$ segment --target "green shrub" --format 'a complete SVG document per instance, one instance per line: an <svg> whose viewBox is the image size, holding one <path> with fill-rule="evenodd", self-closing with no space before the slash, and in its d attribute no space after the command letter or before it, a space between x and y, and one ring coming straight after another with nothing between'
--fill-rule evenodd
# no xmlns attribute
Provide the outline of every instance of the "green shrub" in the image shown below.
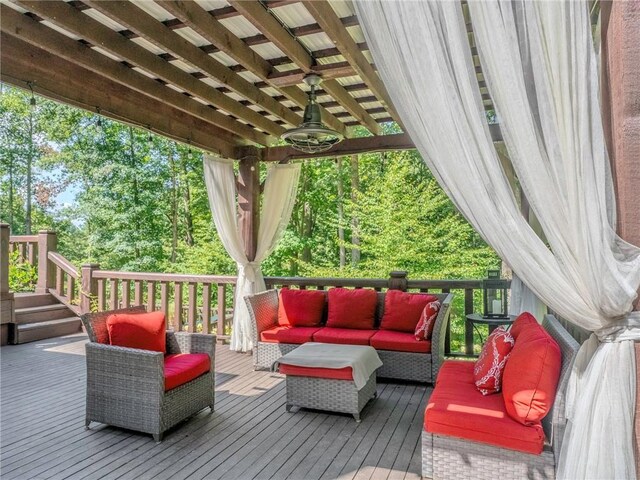
<svg viewBox="0 0 640 480"><path fill-rule="evenodd" d="M37 267L33 266L26 262L22 261L19 251L15 251L10 254L9 269L9 287L12 292L31 292L35 290L37 279Z"/></svg>

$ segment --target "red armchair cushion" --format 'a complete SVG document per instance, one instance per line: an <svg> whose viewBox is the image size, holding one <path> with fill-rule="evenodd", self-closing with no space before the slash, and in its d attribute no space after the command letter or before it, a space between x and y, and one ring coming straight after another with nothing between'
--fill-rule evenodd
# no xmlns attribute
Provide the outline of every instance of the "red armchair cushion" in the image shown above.
<svg viewBox="0 0 640 480"><path fill-rule="evenodd" d="M427 303L421 313L420 318L416 326L414 334L416 340L422 341L431 340L435 324L440 308L440 302L438 300Z"/></svg>
<svg viewBox="0 0 640 480"><path fill-rule="evenodd" d="M332 379L345 380L353 380L353 374L351 366L337 369L304 367L280 364L279 369L280 373L288 375L311 377Z"/></svg>
<svg viewBox="0 0 640 480"><path fill-rule="evenodd" d="M196 353L192 354L171 354L166 356L164 360L165 392L195 379L205 373L210 371L211 363L209 355L201 353Z"/></svg>
<svg viewBox="0 0 640 480"><path fill-rule="evenodd" d="M428 303L439 300L436 296L427 294L412 293L408 293L397 290L388 290L385 296L384 313L381 323L380 328L384 330L393 330L414 333L419 320L424 309Z"/></svg>
<svg viewBox="0 0 640 480"><path fill-rule="evenodd" d="M524 312L516 318L509 331L513 338L517 339L521 331L525 330L534 326L539 326L539 324L533 315L527 312Z"/></svg>
<svg viewBox="0 0 640 480"><path fill-rule="evenodd" d="M328 310L327 327L358 329L370 329L374 328L375 314L377 302L377 295L376 291L369 289L362 289L354 290L342 288L333 288L328 291Z"/></svg>
<svg viewBox="0 0 640 480"><path fill-rule="evenodd" d="M313 334L313 341L317 342L337 344L364 345L370 345L370 340L377 331L372 329L364 330L359 330L348 328L340 328L324 327Z"/></svg>
<svg viewBox="0 0 640 480"><path fill-rule="evenodd" d="M507 414L504 401L501 395L484 396L477 390L473 381L474 362L446 361L440 369L436 385L428 403L425 413L424 427L427 432L451 436L533 454L541 454L544 443L544 434L540 421L529 426L524 425L514 420Z"/></svg>
<svg viewBox="0 0 640 480"><path fill-rule="evenodd" d="M291 327L280 326L260 332L260 339L262 342L273 343L278 343L301 344L312 341L314 333L320 330L320 327Z"/></svg>
<svg viewBox="0 0 640 480"><path fill-rule="evenodd" d="M163 312L151 312L149 313L128 313L113 314L108 317L106 322L109 335L110 345L162 352L166 354L166 333L165 316Z"/></svg>
<svg viewBox="0 0 640 480"><path fill-rule="evenodd" d="M501 326L496 329L489 335L477 361L475 362L474 373L475 384L478 389L483 395L487 395L499 392L501 388L501 381L506 364L514 345L514 339L506 329Z"/></svg>
<svg viewBox="0 0 640 480"><path fill-rule="evenodd" d="M502 390L507 412L515 420L526 425L534 424L544 418L552 406L555 398L556 390L561 370L561 351L554 339L533 319L533 323L528 320L526 327L516 330L517 336L503 375L503 385Z"/></svg>
<svg viewBox="0 0 640 480"><path fill-rule="evenodd" d="M315 290L296 290L284 288L279 293L278 325L283 326L308 327L318 326L321 324L326 298L326 292Z"/></svg>
<svg viewBox="0 0 640 480"><path fill-rule="evenodd" d="M431 353L431 341L418 341L412 333L401 332L390 330L378 330L370 340L370 345L375 348L381 350L387 350L404 352L423 353Z"/></svg>

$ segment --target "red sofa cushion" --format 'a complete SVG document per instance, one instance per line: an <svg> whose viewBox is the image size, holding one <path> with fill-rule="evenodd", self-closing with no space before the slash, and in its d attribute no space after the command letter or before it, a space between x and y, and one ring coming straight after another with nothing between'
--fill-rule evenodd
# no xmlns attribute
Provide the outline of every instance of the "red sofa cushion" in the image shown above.
<svg viewBox="0 0 640 480"><path fill-rule="evenodd" d="M262 342L273 343L278 343L301 344L312 341L314 333L321 329L318 327L292 327L279 326L260 332L260 339Z"/></svg>
<svg viewBox="0 0 640 480"><path fill-rule="evenodd" d="M340 328L324 327L313 334L313 341L317 342L337 344L364 345L370 345L370 340L377 331L378 330L366 329L359 330L348 328Z"/></svg>
<svg viewBox="0 0 640 480"><path fill-rule="evenodd" d="M280 364L279 369L280 373L288 375L311 377L344 380L353 380L353 374L351 366L337 369L304 367Z"/></svg>
<svg viewBox="0 0 640 480"><path fill-rule="evenodd" d="M560 348L553 338L533 318L533 323L528 319L526 327L516 331L517 336L503 375L503 396L507 411L513 419L526 425L533 424L544 418L552 406L554 401L562 364Z"/></svg>
<svg viewBox="0 0 640 480"><path fill-rule="evenodd" d="M428 302L422 311L414 332L414 336L416 340L423 341L431 340L435 324L441 305L439 301L437 300Z"/></svg>
<svg viewBox="0 0 640 480"><path fill-rule="evenodd" d="M504 370L511 352L514 345L514 339L504 327L500 326L491 333L483 347L479 357L475 363L474 372L475 385L483 395L487 395L501 391L501 382Z"/></svg>
<svg viewBox="0 0 640 480"><path fill-rule="evenodd" d="M423 353L431 353L431 341L422 341L416 340L415 336L411 333L402 332L390 330L378 330L373 336L370 341L370 345L375 348L381 350L387 350L404 352Z"/></svg>
<svg viewBox="0 0 640 480"><path fill-rule="evenodd" d="M385 295L384 312L380 327L382 330L392 330L415 333L416 326L425 307L429 302L438 301L437 297L433 295L416 293L409 293L396 290L389 290Z"/></svg>
<svg viewBox="0 0 640 480"><path fill-rule="evenodd" d="M171 354L166 356L164 360L165 392L193 380L203 374L210 371L211 363L209 355L201 353L196 353L192 354Z"/></svg>
<svg viewBox="0 0 640 480"><path fill-rule="evenodd" d="M528 427L512 419L506 412L504 401L501 395L483 396L476 388L473 381L474 362L459 362L446 361L440 369L436 386L429 400L425 413L424 427L427 432L451 436L533 454L541 454L544 443L544 434L540 421Z"/></svg>
<svg viewBox="0 0 640 480"><path fill-rule="evenodd" d="M315 290L296 290L283 288L279 294L278 324L281 326L286 326L307 327L320 326L322 319L326 298L326 292Z"/></svg>
<svg viewBox="0 0 640 480"><path fill-rule="evenodd" d="M533 315L527 312L524 312L516 318L509 331L515 340L519 336L520 332L532 326L538 326L539 324Z"/></svg>
<svg viewBox="0 0 640 480"><path fill-rule="evenodd" d="M139 313L125 313L113 314L108 317L106 321L110 344L116 346L148 350L166 353L166 330L165 317L164 312L159 312Z"/></svg>
<svg viewBox="0 0 640 480"><path fill-rule="evenodd" d="M377 302L377 295L376 291L369 289L362 289L354 290L342 288L333 288L328 291L328 308L327 327L359 329L370 329L374 328L375 314Z"/></svg>

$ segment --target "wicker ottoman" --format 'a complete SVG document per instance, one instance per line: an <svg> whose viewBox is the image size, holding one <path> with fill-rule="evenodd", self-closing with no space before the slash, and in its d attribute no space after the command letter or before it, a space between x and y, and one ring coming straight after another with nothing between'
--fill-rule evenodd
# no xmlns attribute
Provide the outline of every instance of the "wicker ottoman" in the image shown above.
<svg viewBox="0 0 640 480"><path fill-rule="evenodd" d="M286 374L286 408L289 412L293 406L299 407L351 414L358 423L360 420L360 413L369 400L376 397L376 375L375 371L382 363L373 347L363 346L316 344L304 345L279 359L280 370ZM341 352L340 358L344 358L346 363L352 352L357 353L352 359L354 366L351 371L360 370L358 381L354 380L356 373L349 373L350 378L338 379L331 372L336 371L344 372L350 365L336 366L341 365L332 358L328 361L321 355L316 357L315 353L323 351L325 346L332 353ZM362 377L362 366L357 363L368 357L369 362L364 379ZM296 365L295 359L308 360L307 365ZM374 357L380 364L374 368L372 364Z"/></svg>

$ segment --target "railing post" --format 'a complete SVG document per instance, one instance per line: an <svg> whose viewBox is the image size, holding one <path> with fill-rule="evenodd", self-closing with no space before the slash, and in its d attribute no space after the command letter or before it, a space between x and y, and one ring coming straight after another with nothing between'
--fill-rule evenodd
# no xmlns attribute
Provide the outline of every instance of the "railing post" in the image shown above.
<svg viewBox="0 0 640 480"><path fill-rule="evenodd" d="M391 290L397 290L406 291L408 286L407 271L392 271L389 275L390 277L388 281L388 288Z"/></svg>
<svg viewBox="0 0 640 480"><path fill-rule="evenodd" d="M55 268L48 258L48 253L51 252L56 251L57 245L57 237L56 233L52 231L43 230L38 232L38 278L36 288L36 293L48 293L49 288L55 288Z"/></svg>
<svg viewBox="0 0 640 480"><path fill-rule="evenodd" d="M8 341L9 329L9 323L14 323L14 295L9 289L9 246L10 228L8 224L0 224L0 345L6 345Z"/></svg>
<svg viewBox="0 0 640 480"><path fill-rule="evenodd" d="M89 313L91 312L91 303L92 299L97 297L98 292L97 279L93 277L93 272L99 269L99 264L84 264L81 268L81 285L80 306L82 314Z"/></svg>

